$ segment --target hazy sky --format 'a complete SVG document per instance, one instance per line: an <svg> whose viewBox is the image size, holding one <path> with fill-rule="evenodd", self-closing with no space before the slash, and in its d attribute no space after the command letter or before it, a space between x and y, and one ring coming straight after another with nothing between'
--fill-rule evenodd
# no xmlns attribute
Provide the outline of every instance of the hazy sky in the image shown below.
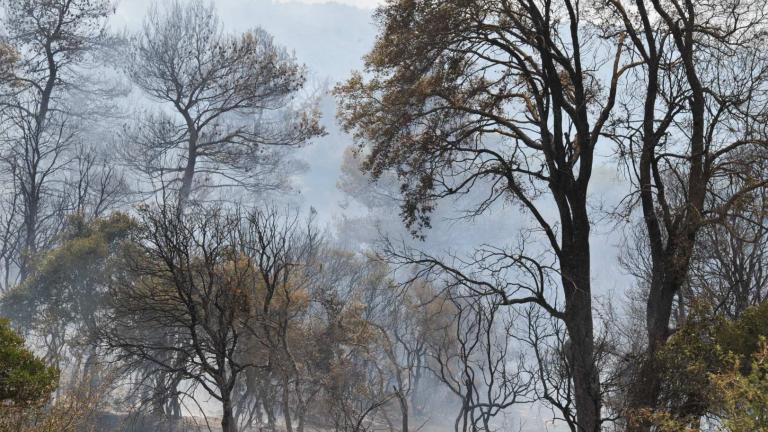
<svg viewBox="0 0 768 432"><path fill-rule="evenodd" d="M279 0L278 3L291 3L289 2L300 3L314 4L321 3L339 3L353 6L361 8L374 8L383 2L379 0Z"/></svg>
<svg viewBox="0 0 768 432"><path fill-rule="evenodd" d="M227 31L240 32L259 25L272 34L277 42L294 51L299 60L307 65L310 71L310 86L332 85L348 76L349 71L362 68L362 57L371 47L377 31L371 19L372 9L381 0L277 0L215 0L215 4ZM300 195L298 199L306 207L313 206L318 210L321 221L328 223L344 214L345 195L336 188L344 149L353 143L351 139L338 131L335 119L335 107L331 98L325 98L323 105L323 121L330 134L301 152L309 167L309 171L299 179ZM507 206L471 226L463 224L458 231L455 222L445 221L445 232L437 228L432 236L435 242L456 245L456 236L460 244L499 241L498 232L508 233L511 241L521 225L518 209ZM597 269L606 268L603 272L595 271L598 292L610 291L623 285L627 281L616 277L615 254L619 237L611 224L599 223L594 230L593 253ZM596 165L591 192L595 206L610 205L625 192L608 150L603 156L605 163ZM153 0L120 0L113 26L118 29L138 30L145 14ZM451 238L438 238L448 232Z"/></svg>
<svg viewBox="0 0 768 432"><path fill-rule="evenodd" d="M227 31L239 32L259 25L272 34L277 42L294 51L299 60L307 65L310 71L310 86L332 85L348 76L349 71L362 68L362 57L371 47L377 32L370 15L379 0L338 0L331 2L324 0L215 0L215 4ZM335 187L339 178L343 150L352 144L351 138L339 132L335 119L335 107L331 97L323 100L323 122L330 134L301 152L310 169L299 178L300 193L296 200L306 208L311 206L318 210L320 221L328 224L350 214L344 205L348 198ZM514 242L523 223L515 206L503 206L488 217L476 220L473 225L449 220L437 221L430 235L432 243L436 246L468 246L485 242L499 242L499 233L504 233L509 242ZM593 254L596 291L601 293L622 292L628 282L616 268L615 256L620 237L612 224L598 223L593 231ZM606 152L602 159L608 163L596 165L591 190L595 206L610 206L624 193L622 182L618 179L614 163L609 162L610 154ZM120 0L113 25L117 29L137 30L153 0ZM453 203L445 201L442 208L450 208ZM394 207L390 215L396 217L398 210ZM593 216L593 220L597 222L600 216Z"/></svg>

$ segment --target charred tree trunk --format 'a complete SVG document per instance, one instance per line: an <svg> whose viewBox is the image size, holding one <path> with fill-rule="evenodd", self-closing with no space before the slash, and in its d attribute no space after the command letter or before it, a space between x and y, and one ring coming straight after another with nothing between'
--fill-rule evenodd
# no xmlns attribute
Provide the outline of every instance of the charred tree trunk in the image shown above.
<svg viewBox="0 0 768 432"><path fill-rule="evenodd" d="M186 164L184 168L181 183L181 187L179 191L179 208L182 208L184 203L189 200L192 190L197 160L199 132L196 127L193 119L187 110L180 109L186 123L189 136L187 142L187 151Z"/></svg>
<svg viewBox="0 0 768 432"><path fill-rule="evenodd" d="M578 432L599 432L601 422L601 400L599 375L595 362L594 332L592 312L590 269L589 224L585 216L579 220L575 218L572 238L564 242L561 261L562 273L562 283L565 291L566 307L563 317L571 344L569 354L570 366L574 387L574 400L577 416Z"/></svg>
<svg viewBox="0 0 768 432"><path fill-rule="evenodd" d="M230 395L227 394L222 396L222 419L221 424L222 428L222 432L237 432L237 425L233 413L233 406Z"/></svg>

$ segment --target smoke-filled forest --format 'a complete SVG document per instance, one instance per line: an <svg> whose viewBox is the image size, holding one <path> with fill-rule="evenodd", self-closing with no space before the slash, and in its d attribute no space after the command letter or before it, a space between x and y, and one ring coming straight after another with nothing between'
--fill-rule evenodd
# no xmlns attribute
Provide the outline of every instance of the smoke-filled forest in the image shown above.
<svg viewBox="0 0 768 432"><path fill-rule="evenodd" d="M395 0L0 0L0 432L494 432L768 432L768 209L768 3L761 0Z"/></svg>

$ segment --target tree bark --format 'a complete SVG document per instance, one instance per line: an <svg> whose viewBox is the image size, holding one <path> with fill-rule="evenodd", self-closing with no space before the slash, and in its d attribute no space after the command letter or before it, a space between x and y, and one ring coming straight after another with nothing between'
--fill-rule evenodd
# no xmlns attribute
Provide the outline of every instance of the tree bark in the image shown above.
<svg viewBox="0 0 768 432"><path fill-rule="evenodd" d="M177 106L177 108L184 118L189 136L187 143L187 160L183 172L181 187L179 191L179 207L188 200L191 194L196 167L198 152L199 131L195 125L195 122L188 110Z"/></svg>
<svg viewBox="0 0 768 432"><path fill-rule="evenodd" d="M566 297L566 307L564 319L569 338L571 343L568 355L571 365L571 370L574 387L574 398L579 432L598 432L600 428L601 400L599 376L595 363L594 342L594 332L591 297L589 231L588 222L585 220L574 225L582 225L575 229L572 243L563 248L562 269L562 281Z"/></svg>
<svg viewBox="0 0 768 432"><path fill-rule="evenodd" d="M222 432L237 432L237 426L234 418L233 411L233 407L230 395L227 394L222 396L222 411L223 411L221 424L222 428Z"/></svg>
<svg viewBox="0 0 768 432"><path fill-rule="evenodd" d="M402 391L402 387L395 387L394 389L396 397L397 397L401 413L401 432L409 432L409 415L408 404L406 395ZM397 381L401 381L399 377Z"/></svg>
<svg viewBox="0 0 768 432"><path fill-rule="evenodd" d="M184 169L182 180L182 184L179 193L179 202L182 203L187 202L191 194L196 166L197 153L196 144L197 138L196 133L189 138L187 163Z"/></svg>
<svg viewBox="0 0 768 432"><path fill-rule="evenodd" d="M290 404L289 399L290 395L288 379L284 377L283 384L283 390L282 405L285 425L287 432L293 432L292 421L290 411Z"/></svg>

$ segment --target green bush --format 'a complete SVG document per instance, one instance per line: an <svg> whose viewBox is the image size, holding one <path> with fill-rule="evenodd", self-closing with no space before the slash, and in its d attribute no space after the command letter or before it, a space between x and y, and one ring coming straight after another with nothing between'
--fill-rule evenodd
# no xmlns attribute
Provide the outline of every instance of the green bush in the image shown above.
<svg viewBox="0 0 768 432"><path fill-rule="evenodd" d="M45 403L58 383L59 373L56 368L48 366L24 346L24 339L10 327L8 320L0 319L0 402L3 408L14 407L21 407Z"/></svg>

